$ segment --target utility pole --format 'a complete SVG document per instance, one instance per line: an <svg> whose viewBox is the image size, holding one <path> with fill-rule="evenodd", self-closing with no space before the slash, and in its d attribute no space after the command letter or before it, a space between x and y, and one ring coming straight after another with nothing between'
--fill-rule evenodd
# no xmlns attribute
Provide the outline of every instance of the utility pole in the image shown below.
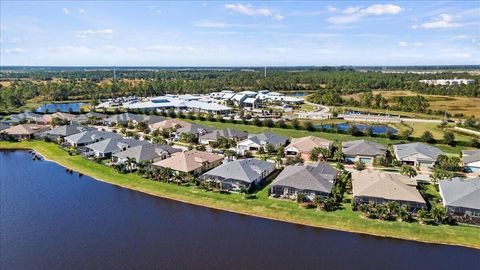
<svg viewBox="0 0 480 270"><path fill-rule="evenodd" d="M113 70L113 80L116 81L116 68L114 65Z"/></svg>
<svg viewBox="0 0 480 270"><path fill-rule="evenodd" d="M264 78L266 78L267 74L267 68L265 65L264 70Z"/></svg>

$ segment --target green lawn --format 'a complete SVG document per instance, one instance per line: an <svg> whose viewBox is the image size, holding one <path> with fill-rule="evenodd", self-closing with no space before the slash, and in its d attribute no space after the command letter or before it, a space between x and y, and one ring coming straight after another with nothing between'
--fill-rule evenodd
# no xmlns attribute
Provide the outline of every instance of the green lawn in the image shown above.
<svg viewBox="0 0 480 270"><path fill-rule="evenodd" d="M386 145L391 145L403 142L402 140L394 139L390 140L390 139L374 137L358 136L354 136L346 134L329 133L325 132L289 129L262 127L251 125L246 125L239 123L226 123L194 120L182 119L185 121L191 122L219 129L226 128L231 128L251 133L271 132L277 134L286 136L290 138L294 138L308 136L312 135L324 138L341 144L344 141L365 139ZM436 144L433 146L437 147L446 153L459 155L462 149L470 149L469 147L457 146L453 147L448 145Z"/></svg>
<svg viewBox="0 0 480 270"><path fill-rule="evenodd" d="M442 226L421 225L416 223L390 222L364 219L357 213L352 211L349 204L344 205L345 209L333 212L326 212L313 209L303 209L293 202L267 198L267 187L257 193L257 199L245 200L240 194L223 194L203 191L193 187L188 187L146 180L135 174L121 174L106 166L84 159L79 156L70 156L54 144L42 142L22 142L16 143L0 142L0 149L33 149L49 160L53 160L63 166L109 183L154 195L203 206L272 219L313 226L383 236L413 240L425 242L449 244L466 246L480 249L480 228L465 225L455 226L440 225ZM297 133L301 131L292 131ZM340 136L335 134L331 136Z"/></svg>

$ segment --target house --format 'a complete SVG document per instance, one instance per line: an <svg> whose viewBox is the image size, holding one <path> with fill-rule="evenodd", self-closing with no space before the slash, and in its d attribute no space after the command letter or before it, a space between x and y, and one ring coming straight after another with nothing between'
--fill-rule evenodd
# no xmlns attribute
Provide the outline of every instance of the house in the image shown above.
<svg viewBox="0 0 480 270"><path fill-rule="evenodd" d="M220 184L222 190L235 191L239 191L243 189L247 190L258 185L269 175L274 171L276 167L274 163L251 158L248 159L238 160L223 164L207 172L200 177L199 180L208 182L212 181Z"/></svg>
<svg viewBox="0 0 480 270"><path fill-rule="evenodd" d="M68 136L82 132L96 130L95 128L91 127L72 125L62 125L64 126L59 126L50 130L43 132L38 135L41 137L47 137L51 139L63 138L67 136Z"/></svg>
<svg viewBox="0 0 480 270"><path fill-rule="evenodd" d="M439 180L439 189L446 211L449 215L453 216L461 221L472 222L476 224L480 224L480 177L463 179L463 178L456 177L450 180Z"/></svg>
<svg viewBox="0 0 480 270"><path fill-rule="evenodd" d="M333 145L332 141L317 137L313 136L306 136L308 137L294 138L292 139L290 144L285 147L285 156L300 156L303 160L308 160L311 152L313 148L321 148L330 150Z"/></svg>
<svg viewBox="0 0 480 270"><path fill-rule="evenodd" d="M480 150L463 150L462 153L462 159L465 167L465 171L468 172L479 173L480 175Z"/></svg>
<svg viewBox="0 0 480 270"><path fill-rule="evenodd" d="M229 128L224 129L220 130L215 130L209 133L200 136L198 141L202 144L209 144L213 142L215 142L221 137L238 142L244 140L248 138L248 133L246 132L241 131Z"/></svg>
<svg viewBox="0 0 480 270"><path fill-rule="evenodd" d="M410 178L406 176L398 174L382 172L370 170L365 170L361 171L352 171L352 179L354 202L355 207L361 204L367 203L370 204L382 204L393 201L398 203L402 206L408 207L409 211L415 212L421 209L426 209L427 205L424 199L416 188L416 183L413 185Z"/></svg>
<svg viewBox="0 0 480 270"><path fill-rule="evenodd" d="M18 140L21 139L30 139L34 137L36 135L49 129L49 127L47 126L35 124L19 124L21 125L17 125L4 129L2 132L11 136Z"/></svg>
<svg viewBox="0 0 480 270"><path fill-rule="evenodd" d="M75 116L72 120L72 122L83 124L87 123L90 120L92 120L95 124L100 123L104 120L103 119L107 118L108 116L105 114L94 112L88 112L88 113Z"/></svg>
<svg viewBox="0 0 480 270"><path fill-rule="evenodd" d="M431 168L436 163L438 156L444 154L441 150L435 147L422 143L411 143L407 144L399 144L393 146L394 154L397 160L398 160L403 164L416 166L426 168Z"/></svg>
<svg viewBox="0 0 480 270"><path fill-rule="evenodd" d="M189 150L189 151L173 153L170 158L169 158L153 163L152 166L162 167L165 168L169 168L179 173L187 173L193 175L199 175L204 172L218 166L222 163L223 157L221 156L205 152L194 150Z"/></svg>
<svg viewBox="0 0 480 270"><path fill-rule="evenodd" d="M170 119L152 124L149 125L150 130L175 130L179 128L184 127L188 125L190 125L190 123L189 123L175 119Z"/></svg>
<svg viewBox="0 0 480 270"><path fill-rule="evenodd" d="M93 155L96 157L100 157L102 158L107 157L111 157L115 153L119 152L124 151L129 148L140 145L147 145L150 143L146 141L141 141L129 138L109 138L102 140L92 144L87 145L86 148L90 150L84 154L87 156Z"/></svg>
<svg viewBox="0 0 480 270"><path fill-rule="evenodd" d="M247 151L256 151L260 149L260 147L264 147L268 144L270 144L277 148L286 144L289 138L270 133L261 133L259 134L253 134L249 135L247 139L239 142L237 145L237 152L243 155Z"/></svg>
<svg viewBox="0 0 480 270"><path fill-rule="evenodd" d="M68 136L64 138L66 142L70 144L71 146L78 147L87 145L98 142L105 139L112 138L121 138L122 136L116 133L103 131L94 130L92 131L88 131L82 132Z"/></svg>
<svg viewBox="0 0 480 270"><path fill-rule="evenodd" d="M136 163L146 161L150 161L154 162L162 160L170 157L174 153L179 152L182 150L174 148L167 144L143 144L134 146L120 152L114 153L111 160L115 163L123 163L129 158L134 159Z"/></svg>
<svg viewBox="0 0 480 270"><path fill-rule="evenodd" d="M9 123L1 122L0 123L0 131L4 130L10 127Z"/></svg>
<svg viewBox="0 0 480 270"><path fill-rule="evenodd" d="M22 112L24 113L14 114L13 114L8 117L11 121L11 122L16 123L25 121L26 122L36 122L37 119L42 117L42 115L30 112Z"/></svg>
<svg viewBox="0 0 480 270"><path fill-rule="evenodd" d="M180 138L181 134L184 133L188 133L193 134L197 137L204 135L211 132L215 130L216 129L200 125L194 124L188 124L184 126L177 129L176 132L176 137L179 138Z"/></svg>
<svg viewBox="0 0 480 270"><path fill-rule="evenodd" d="M71 122L75 117L75 115L67 113L61 112L56 112L52 114L45 114L41 117L36 119L36 121L38 124L45 125L51 124L54 118L56 118L67 122Z"/></svg>
<svg viewBox="0 0 480 270"><path fill-rule="evenodd" d="M140 115L138 115L130 113L123 113L119 114L113 115L104 119L103 120L104 125L118 125L123 124L123 125L127 124L131 122L137 123L143 121L144 118Z"/></svg>
<svg viewBox="0 0 480 270"><path fill-rule="evenodd" d="M269 191L271 196L276 197L292 199L296 198L298 194L304 194L310 200L314 200L315 197L319 196L324 197L328 197L335 182L338 174L338 171L325 162L319 162L305 165L301 164L298 164L287 166L283 170L272 183Z"/></svg>
<svg viewBox="0 0 480 270"><path fill-rule="evenodd" d="M152 115L148 115L143 117L143 122L147 124L148 125L153 125L153 124L161 122L165 120L165 118L160 116Z"/></svg>
<svg viewBox="0 0 480 270"><path fill-rule="evenodd" d="M356 140L354 141L348 141L342 143L342 151L345 157L345 161L348 163L353 163L357 161L360 161L366 164L371 164L375 158L380 157L386 157L387 150L385 146L381 144L365 140Z"/></svg>

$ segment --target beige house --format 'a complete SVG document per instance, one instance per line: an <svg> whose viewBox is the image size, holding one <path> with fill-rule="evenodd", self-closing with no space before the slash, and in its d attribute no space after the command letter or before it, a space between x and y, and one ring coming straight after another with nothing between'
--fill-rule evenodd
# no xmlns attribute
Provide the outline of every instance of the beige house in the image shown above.
<svg viewBox="0 0 480 270"><path fill-rule="evenodd" d="M285 156L300 156L303 160L307 161L313 148L317 147L320 148L331 149L333 145L332 141L317 137L313 136L306 136L308 137L294 138L292 139L290 144L285 148Z"/></svg>
<svg viewBox="0 0 480 270"><path fill-rule="evenodd" d="M53 120L53 118L56 118L67 121L73 121L71 120L75 118L75 115L67 113L60 112L56 112L52 114L46 114L36 120L37 123L39 124L48 125L46 124L51 124Z"/></svg>
<svg viewBox="0 0 480 270"><path fill-rule="evenodd" d="M33 138L35 134L43 132L49 129L49 127L47 126L35 124L23 124L19 125L13 126L3 130L2 132L4 132L9 135L12 136L17 139L28 139Z"/></svg>
<svg viewBox="0 0 480 270"><path fill-rule="evenodd" d="M173 153L170 158L169 158L153 163L152 166L162 167L165 168L169 168L177 172L188 173L192 175L198 175L222 164L223 157L221 156L205 152L194 150L189 150L189 151Z"/></svg>
<svg viewBox="0 0 480 270"><path fill-rule="evenodd" d="M352 178L354 202L355 206L365 203L376 204L381 204L393 201L397 202L402 206L406 206L411 211L415 212L421 209L426 209L427 206L425 201L419 192L416 188L416 182L408 177L398 174L374 171L372 170L365 170L361 171L356 171L352 172Z"/></svg>
<svg viewBox="0 0 480 270"><path fill-rule="evenodd" d="M170 119L154 123L149 125L150 130L175 130L179 128L185 127L192 124L186 122L175 119Z"/></svg>

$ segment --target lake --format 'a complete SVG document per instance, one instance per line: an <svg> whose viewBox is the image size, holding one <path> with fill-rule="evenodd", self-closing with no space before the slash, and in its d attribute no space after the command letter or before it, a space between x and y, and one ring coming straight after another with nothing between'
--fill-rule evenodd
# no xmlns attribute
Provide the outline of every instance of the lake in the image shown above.
<svg viewBox="0 0 480 270"><path fill-rule="evenodd" d="M42 113L46 112L47 109L49 113L53 113L58 111L61 112L70 112L68 111L75 112L80 112L80 108L86 103L79 102L76 102L72 103L53 103L45 104L39 107L36 111L37 112Z"/></svg>
<svg viewBox="0 0 480 270"><path fill-rule="evenodd" d="M204 208L147 195L94 180L89 177L67 172L63 167L47 161L33 161L27 151L0 151L0 198L1 202L0 269L210 269L424 269L480 269L480 251L461 247L428 244L334 231L274 221Z"/></svg>
<svg viewBox="0 0 480 270"><path fill-rule="evenodd" d="M358 124L354 124L360 131L365 132L369 126L370 127L372 128L373 133L378 134L386 134L388 129L390 129L392 133L392 134L396 134L398 131L394 128L389 127L384 125L370 125ZM337 129L343 131L348 131L348 130L352 124L344 123L340 123L336 124ZM325 129L332 129L335 127L329 124L324 124L323 127ZM315 126L318 130L322 127L319 125L315 125Z"/></svg>

